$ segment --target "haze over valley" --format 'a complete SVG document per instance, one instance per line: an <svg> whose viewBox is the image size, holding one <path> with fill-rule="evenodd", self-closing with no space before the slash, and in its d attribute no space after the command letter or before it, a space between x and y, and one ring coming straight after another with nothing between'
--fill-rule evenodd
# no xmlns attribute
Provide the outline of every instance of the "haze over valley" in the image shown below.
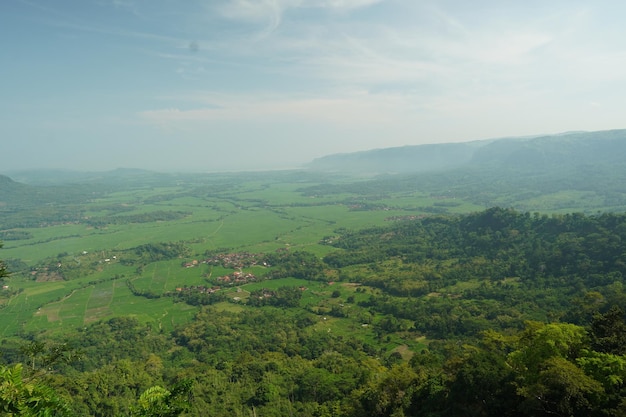
<svg viewBox="0 0 626 417"><path fill-rule="evenodd" d="M495 2L371 0L3 0L0 5L0 43L3 53L0 102L0 416L57 417L364 417L601 417L626 415L626 137L623 114L626 86L625 3L616 1Z"/></svg>

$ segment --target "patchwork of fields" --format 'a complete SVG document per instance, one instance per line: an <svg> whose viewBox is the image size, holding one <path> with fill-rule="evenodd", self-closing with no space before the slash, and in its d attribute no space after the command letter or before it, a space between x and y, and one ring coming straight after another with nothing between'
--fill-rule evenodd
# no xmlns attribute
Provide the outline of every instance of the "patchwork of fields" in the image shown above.
<svg viewBox="0 0 626 417"><path fill-rule="evenodd" d="M284 175L265 174L256 179L247 175L242 178L207 177L174 185L117 185L117 189L81 204L71 203L57 211L74 213L72 219L48 210L36 226L17 228L21 218L36 219L39 208L37 202L6 218L6 224L27 237L3 242L2 257L15 266L0 299L0 335L8 337L12 335L45 332L60 332L119 315L130 315L155 328L170 330L177 324L190 320L198 309L167 294L175 293L179 287L205 286L210 278L231 273L233 269L203 264L193 268L182 268L182 264L193 259L200 260L208 253L219 252L273 253L279 250L295 251L304 250L320 257L335 249L321 243L324 238L335 234L338 229L356 229L387 224L393 219L428 214L428 208L441 206L441 198L416 191L365 197L348 193L310 196L300 191L303 187L323 185L327 178L307 178L295 181ZM222 309L241 308L231 302L234 296L243 301L255 289L295 285L292 277L220 289L231 301L222 301L216 305ZM185 252L166 259L138 258L136 247L157 243L177 242L186 247ZM319 287L323 283L310 281L297 284L308 288L301 301L302 306L317 304L330 295ZM356 322L327 317L323 325L330 331L342 331L367 328ZM471 211L480 208L467 203L459 202L450 207L451 212ZM264 276L267 268L252 267L243 269ZM154 298L138 297L129 287L130 281L135 291L153 294Z"/></svg>
<svg viewBox="0 0 626 417"><path fill-rule="evenodd" d="M5 240L0 258L6 260L12 273L0 295L0 336L46 332L59 333L115 316L129 315L154 328L168 331L192 318L199 307L180 301L176 289L215 287L217 277L239 272L256 276L262 281L223 285L217 292L222 298L210 302L225 310L242 309L251 291L294 285L293 278L282 278L269 281L263 279L272 269L257 265L237 268L206 264L201 261L213 253L250 253L271 254L280 251L305 251L321 258L336 249L326 244L342 231L387 225L393 222L440 214L467 213L485 208L471 202L466 190L436 190L408 180L400 187L388 187L389 182L297 172L192 175L163 180L163 176L138 180L116 178L112 183L91 186L102 191L91 193L88 186L84 201L78 201L74 189L67 203L45 203L33 198L31 202L4 212L0 228L3 235L16 237ZM574 190L546 194L520 195L521 206L533 206L559 212L564 204L569 207L590 204L585 194ZM354 304L351 311L343 317L327 317L323 325L335 332L361 330L365 339L375 337L364 325L370 318ZM318 288L302 294L301 305L316 313L332 310L330 291ZM333 271L326 271L324 279L304 282L297 285L312 289L333 278ZM368 298L352 288L350 292L357 301ZM181 266L194 260L198 262L192 269ZM349 296L342 286L340 301ZM468 288L448 288L452 294Z"/></svg>

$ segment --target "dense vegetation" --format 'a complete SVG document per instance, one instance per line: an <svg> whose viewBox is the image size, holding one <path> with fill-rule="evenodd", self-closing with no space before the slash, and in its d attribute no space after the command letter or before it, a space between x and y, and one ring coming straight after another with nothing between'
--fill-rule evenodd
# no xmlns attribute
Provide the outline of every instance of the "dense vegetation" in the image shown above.
<svg viewBox="0 0 626 417"><path fill-rule="evenodd" d="M622 278L626 268L626 214L530 214L507 209L493 208L465 215L427 216L357 231L342 229L321 241L334 249L321 258L305 251L282 250L262 256L245 254L236 261L253 267L258 262L268 265L257 281L238 285L239 291L222 289L216 304L199 308L191 321L178 324L169 332L129 316L115 317L59 333L41 332L2 341L3 381L27 381L45 392L41 404L70 413L99 416L152 415L373 416L613 416L626 414L626 298ZM183 245L154 245L129 250L144 267L161 257L190 255ZM29 408L21 399L8 399L4 388L1 406Z"/></svg>
<svg viewBox="0 0 626 417"><path fill-rule="evenodd" d="M496 206L513 207L526 211L550 211L594 213L598 210L607 211L626 211L626 194L622 186L626 178L626 129L599 132L583 132L523 139L506 139L468 143L429 145L384 149L348 154L332 155L313 162L311 167L339 172L380 173L398 173L399 175L380 175L366 181L337 184L324 184L302 188L307 195L334 195L352 193L361 197L391 195L419 190L446 200L467 201L485 207ZM440 213L446 208L439 206Z"/></svg>
<svg viewBox="0 0 626 417"><path fill-rule="evenodd" d="M551 143L535 140L463 146L443 171L357 178L304 171L218 174L156 174L143 171L119 171L97 174L57 173L22 173L20 177L28 185L0 176L0 237L6 246L0 251L0 415L172 416L364 416L626 416L626 292L626 226L623 157L619 131L604 134L602 147L571 134ZM433 146L426 158L437 164L442 154ZM590 162L594 155L601 155L605 164Z"/></svg>

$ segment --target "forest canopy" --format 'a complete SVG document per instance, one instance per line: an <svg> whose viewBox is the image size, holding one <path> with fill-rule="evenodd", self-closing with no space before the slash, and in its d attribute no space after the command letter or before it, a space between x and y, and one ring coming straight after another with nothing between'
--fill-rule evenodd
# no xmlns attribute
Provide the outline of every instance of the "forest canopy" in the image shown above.
<svg viewBox="0 0 626 417"><path fill-rule="evenodd" d="M342 229L322 241L332 249L322 259L304 251L285 251L269 254L242 254L237 262L264 263L269 270L244 300L234 301L224 293L199 310L191 322L178 324L171 332L156 329L131 317L116 317L64 333L62 340L40 333L2 342L3 379L14 384L31 383L48 393L46 401L76 415L248 415L441 416L460 415L511 416L592 416L621 415L626 407L624 381L626 377L626 296L621 279L626 271L626 214L532 214L497 207L464 215L431 215L358 231ZM144 262L189 255L189 248L182 243L143 245L128 252ZM4 387L3 407L26 407L29 387L23 400L9 400ZM141 291L129 280L135 296L150 299L162 295ZM354 327L352 331L331 331L330 321ZM285 279L304 283L299 286L281 284ZM233 255L212 258L226 263ZM191 292L179 300L192 303ZM235 302L236 310L223 307Z"/></svg>

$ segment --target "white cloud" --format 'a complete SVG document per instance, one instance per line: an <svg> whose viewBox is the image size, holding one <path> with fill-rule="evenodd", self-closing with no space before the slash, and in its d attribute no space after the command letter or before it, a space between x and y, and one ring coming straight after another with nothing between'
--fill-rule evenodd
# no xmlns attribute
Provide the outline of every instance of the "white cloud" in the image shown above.
<svg viewBox="0 0 626 417"><path fill-rule="evenodd" d="M195 97L195 101L202 101L213 104L209 107L200 107L188 110L173 108L144 111L139 114L140 118L151 124L161 126L192 122L238 121L244 123L249 121L270 120L284 122L296 120L344 125L367 124L371 125L389 123L401 112L409 107L403 95L374 95L363 92L354 92L337 97L282 98L278 97L238 96L226 96L218 94L211 94ZM185 99L192 100L191 96Z"/></svg>
<svg viewBox="0 0 626 417"><path fill-rule="evenodd" d="M570 89L584 89L585 79L602 73L623 81L626 54L597 52L577 44L582 28L588 28L587 15L574 7L558 13L546 13L537 18L516 17L515 13L499 14L487 9L455 14L431 6L407 8L406 20L396 24L382 20L358 22L348 19L310 21L287 13L288 9L317 7L338 8L364 7L380 2L373 0L336 1L274 0L233 0L221 10L229 18L267 24L270 29L281 28L270 37L252 45L244 39L217 40L210 54L189 59L230 62L252 78L262 75L271 81L257 84L254 92L197 95L179 99L180 107L142 112L142 119L151 123L176 123L271 119L279 123L291 119L343 125L353 124L370 125L396 122L414 126L410 120L423 116L427 120L459 119L466 123L477 120L490 124L481 114L497 113L502 117L502 108L513 114L534 113L539 100L558 108L555 92L571 81ZM198 107L198 101L216 104L209 108ZM591 61L581 51L595 54ZM284 87L282 80L291 82L292 87ZM315 84L316 91L308 88L306 84ZM475 119L466 119L465 114L473 114Z"/></svg>
<svg viewBox="0 0 626 417"><path fill-rule="evenodd" d="M239 20L256 23L264 24L264 30L260 33L261 37L269 35L280 25L284 11L291 7L299 6L301 0L231 0L217 8L218 12L228 19Z"/></svg>
<svg viewBox="0 0 626 417"><path fill-rule="evenodd" d="M105 86L83 82L92 91L69 86L45 98L55 106L120 116L147 140L211 140L236 148L251 141L266 141L268 145L308 139L307 149L320 153L436 141L478 139L486 137L620 127L626 84L626 54L623 47L624 29L618 13L580 0L515 2L440 0L202 0L195 2L174 2L170 0L133 1L140 15L125 7L126 0L105 0L109 10L101 15L45 4L55 12L42 9L36 21L53 27L52 35L72 33L75 39L85 38L84 59L64 78L81 81L82 77L111 81ZM111 54L112 66L94 64L104 62L97 54L101 44ZM111 137L129 131L123 123L110 122ZM63 136L78 122L62 119ZM53 79L42 91L59 85ZM33 67L45 68L45 63L33 61ZM305 152L299 142L290 149ZM117 62L118 52L130 51ZM32 101L21 105L31 109ZM192 41L199 46L190 51Z"/></svg>

